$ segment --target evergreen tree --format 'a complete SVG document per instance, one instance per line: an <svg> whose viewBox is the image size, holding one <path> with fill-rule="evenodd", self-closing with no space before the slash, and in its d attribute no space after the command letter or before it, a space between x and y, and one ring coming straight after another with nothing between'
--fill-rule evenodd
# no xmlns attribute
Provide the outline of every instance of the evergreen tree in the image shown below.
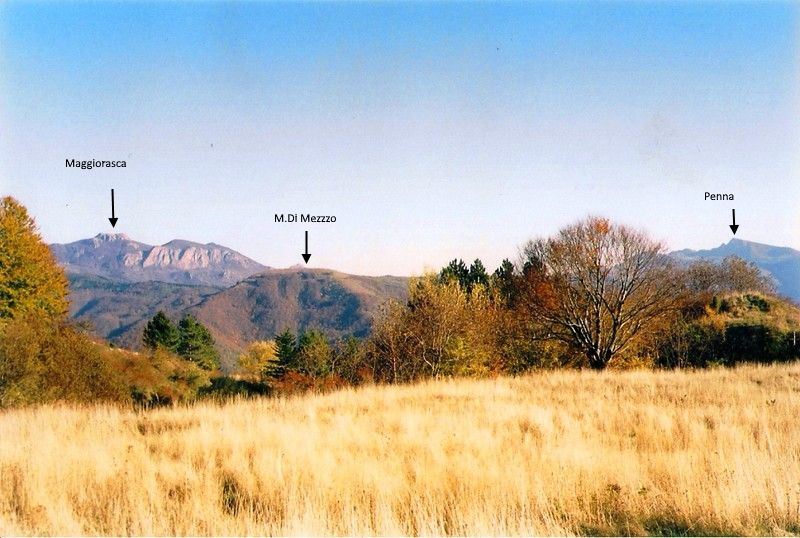
<svg viewBox="0 0 800 538"><path fill-rule="evenodd" d="M510 304L514 294L515 284L514 280L515 272L513 264L508 259L504 259L500 266L495 271L492 276L492 281L494 288L502 300L506 304Z"/></svg>
<svg viewBox="0 0 800 538"><path fill-rule="evenodd" d="M469 285L470 272L464 261L460 259L454 259L440 271L439 280L442 283L446 283L455 280L463 289L467 289Z"/></svg>
<svg viewBox="0 0 800 538"><path fill-rule="evenodd" d="M272 377L281 378L288 370L296 369L296 359L298 351L296 338L293 332L288 328L275 337L276 355L277 362L273 367Z"/></svg>
<svg viewBox="0 0 800 538"><path fill-rule="evenodd" d="M178 327L180 337L177 349L178 354L187 359L195 363L202 368L206 370L213 370L218 368L220 364L220 358L215 346L214 338L205 326L200 323L194 316L187 314L180 321Z"/></svg>
<svg viewBox="0 0 800 538"><path fill-rule="evenodd" d="M38 233L34 220L28 214L26 208L13 198L7 195L0 202L0 321L20 315L30 314L55 319L64 319L68 309L67 295L68 291L68 283L63 271L57 264L50 250Z"/></svg>
<svg viewBox="0 0 800 538"><path fill-rule="evenodd" d="M471 291L472 287L478 284L484 286L488 285L488 281L489 279L488 274L483 264L480 259L476 259L470 267L469 270L467 291Z"/></svg>
<svg viewBox="0 0 800 538"><path fill-rule="evenodd" d="M171 351L177 351L180 340L180 334L177 328L174 324L166 315L163 311L159 311L146 325L143 334L143 342L144 346L150 349L155 349L159 346Z"/></svg>

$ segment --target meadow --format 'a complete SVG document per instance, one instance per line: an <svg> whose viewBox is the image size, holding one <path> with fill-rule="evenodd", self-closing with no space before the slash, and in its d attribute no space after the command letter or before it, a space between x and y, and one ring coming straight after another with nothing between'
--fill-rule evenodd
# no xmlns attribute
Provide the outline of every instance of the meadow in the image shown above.
<svg viewBox="0 0 800 538"><path fill-rule="evenodd" d="M0 534L53 535L597 535L800 534L800 364L692 371L554 371L513 378L439 380L414 385L370 386L324 394L213 403L140 411L111 406L55 405L0 411Z"/></svg>

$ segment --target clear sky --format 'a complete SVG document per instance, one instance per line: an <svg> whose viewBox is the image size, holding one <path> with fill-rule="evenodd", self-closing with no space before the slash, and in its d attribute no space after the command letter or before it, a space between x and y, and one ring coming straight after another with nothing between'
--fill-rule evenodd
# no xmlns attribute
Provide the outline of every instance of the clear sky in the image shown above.
<svg viewBox="0 0 800 538"><path fill-rule="evenodd" d="M648 231L671 248L711 248L729 240L731 209L735 207L740 238L800 248L800 3L633 3L352 3L10 3L0 4L0 192L17 197L31 210L48 242L69 242L110 230L110 187L116 190L117 231L153 245L177 238L227 245L267 265L281 267L301 262L304 230L309 229L311 265L362 274L417 274L456 257L481 258L491 270L528 238L549 234L586 214L600 214ZM274 213L336 214L337 224L274 224ZM124 170L79 170L65 168L65 159L126 159ZM703 201L704 191L735 194L735 203Z"/></svg>

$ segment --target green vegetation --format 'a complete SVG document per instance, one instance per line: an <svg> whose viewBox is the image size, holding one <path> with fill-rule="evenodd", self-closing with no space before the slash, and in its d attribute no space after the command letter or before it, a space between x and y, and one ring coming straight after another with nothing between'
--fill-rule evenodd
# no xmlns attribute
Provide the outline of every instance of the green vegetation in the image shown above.
<svg viewBox="0 0 800 538"><path fill-rule="evenodd" d="M179 345L181 340L181 335L174 323L171 321L163 311L158 311L156 315L146 324L143 334L143 343L146 348L154 350L160 346L168 350L177 351Z"/></svg>
<svg viewBox="0 0 800 538"><path fill-rule="evenodd" d="M191 315L187 314L180 321L178 325L179 339L177 350L178 354L188 360L198 365L199 367L210 371L219 368L220 363L219 354L215 348L215 344L214 339L209 330L195 318Z"/></svg>
<svg viewBox="0 0 800 538"><path fill-rule="evenodd" d="M218 369L220 365L220 359L219 354L215 347L215 341L209 330L193 316L188 314L183 316L177 326L171 321L163 311L159 311L147 324L143 332L143 343L145 347L151 350L162 348L176 353L185 359L194 363L204 370L211 371Z"/></svg>

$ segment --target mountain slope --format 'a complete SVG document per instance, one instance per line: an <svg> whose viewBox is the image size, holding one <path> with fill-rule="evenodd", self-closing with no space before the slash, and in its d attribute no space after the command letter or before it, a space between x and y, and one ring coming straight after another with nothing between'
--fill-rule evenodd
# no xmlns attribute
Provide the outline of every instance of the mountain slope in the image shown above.
<svg viewBox="0 0 800 538"><path fill-rule="evenodd" d="M98 276L69 274L71 315L76 321L88 323L94 333L121 347L139 350L145 324L158 310L163 310L175 321L188 312L196 315L212 332L223 355L223 366L227 371L235 368L235 355L254 339L270 339L287 327L295 331L317 327L331 336L351 334L363 336L369 332L373 317L380 305L390 298L404 298L407 292L407 278L355 276L328 270L306 269L270 270L249 278L230 288L176 284L155 281L145 282L121 282Z"/></svg>
<svg viewBox="0 0 800 538"><path fill-rule="evenodd" d="M88 322L95 333L119 346L134 349L139 347L144 324L161 309L176 319L188 308L200 303L207 296L219 292L221 287L182 285L154 281L150 282L123 282L110 280L99 276L69 274L70 288L70 313L73 319L82 322Z"/></svg>
<svg viewBox="0 0 800 538"><path fill-rule="evenodd" d="M737 239L733 239L726 244L723 244L716 248L707 250L691 250L687 249L673 252L672 256L681 261L689 261L703 259L714 261L719 261L728 256L734 255L752 262L776 280L778 293L800 303L800 251L785 247L780 247Z"/></svg>
<svg viewBox="0 0 800 538"><path fill-rule="evenodd" d="M229 349L241 349L247 342L258 339L268 339L286 328L296 331L308 328L317 328L333 336L349 334L363 336L368 333L373 317L388 298L400 299L406 296L408 279L404 277L384 276L380 277L356 276L325 269L292 269L272 270L249 278L232 287L205 298L199 304L187 309L207 325L221 345Z"/></svg>
<svg viewBox="0 0 800 538"><path fill-rule="evenodd" d="M266 267L231 249L213 243L203 244L180 240L175 240L160 246L152 246L132 240L123 234L99 234L93 238L66 244L54 244L50 246L56 258L70 274L94 275L125 282L159 281L176 284L190 284L228 287L251 275L264 271Z"/></svg>

